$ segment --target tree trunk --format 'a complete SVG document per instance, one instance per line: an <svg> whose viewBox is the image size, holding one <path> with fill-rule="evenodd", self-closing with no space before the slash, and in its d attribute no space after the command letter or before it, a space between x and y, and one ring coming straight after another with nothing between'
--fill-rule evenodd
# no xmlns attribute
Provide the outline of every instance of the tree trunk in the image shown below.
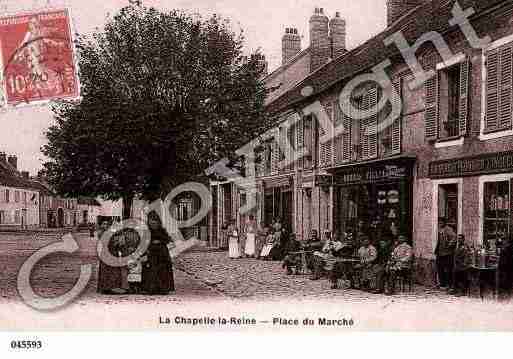
<svg viewBox="0 0 513 359"><path fill-rule="evenodd" d="M131 213L134 197L132 194L127 194L129 195L124 195L122 199L123 204L123 208L122 212L123 220L126 220L131 218Z"/></svg>

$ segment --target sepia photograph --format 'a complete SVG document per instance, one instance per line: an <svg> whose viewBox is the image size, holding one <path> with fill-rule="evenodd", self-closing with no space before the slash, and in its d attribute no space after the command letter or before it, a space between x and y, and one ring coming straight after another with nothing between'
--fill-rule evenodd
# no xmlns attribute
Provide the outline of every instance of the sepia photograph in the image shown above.
<svg viewBox="0 0 513 359"><path fill-rule="evenodd" d="M38 331L274 332L349 334L356 332L513 331L513 0L284 0L280 2L220 0L0 0L0 331ZM45 343L16 336L10 342L11 351L38 350Z"/></svg>

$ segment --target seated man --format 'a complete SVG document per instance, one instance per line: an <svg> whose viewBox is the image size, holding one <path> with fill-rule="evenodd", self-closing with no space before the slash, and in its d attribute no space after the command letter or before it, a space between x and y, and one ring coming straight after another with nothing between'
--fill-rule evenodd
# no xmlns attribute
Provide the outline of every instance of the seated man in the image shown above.
<svg viewBox="0 0 513 359"><path fill-rule="evenodd" d="M370 282L373 276L373 269L374 263L377 258L377 251L375 247L371 244L370 239L365 235L360 236L361 246L358 252L358 256L361 262L355 266L356 270L360 271L361 276L361 280L360 289L366 290L370 288Z"/></svg>
<svg viewBox="0 0 513 359"><path fill-rule="evenodd" d="M301 243L297 239L295 234L291 234L290 239L288 243L285 251L286 255L283 261L282 268L286 269L288 275L292 275L293 273L298 274L298 268L302 265L301 260L301 256L297 253L301 248Z"/></svg>
<svg viewBox="0 0 513 359"><path fill-rule="evenodd" d="M311 230L310 236L307 240L303 245L303 250L308 252L306 256L307 266L309 270L313 270L314 268L314 258L313 254L314 252L322 249L323 247L323 243L319 237L318 234L317 230Z"/></svg>
<svg viewBox="0 0 513 359"><path fill-rule="evenodd" d="M467 271L471 264L471 259L470 248L466 245L464 236L460 234L457 238L457 246L455 251L454 260L454 276L453 289L450 293L457 295L455 296L460 296L464 295L468 287Z"/></svg>
<svg viewBox="0 0 513 359"><path fill-rule="evenodd" d="M339 279L345 276L351 283L351 289L353 286L353 264L348 262L338 261L335 260L333 266L329 272L329 277L331 284L331 289L336 289L338 280ZM338 258L353 259L355 252L355 245L351 230L343 234L343 239L341 243L340 249L337 251L336 256Z"/></svg>
<svg viewBox="0 0 513 359"><path fill-rule="evenodd" d="M394 294L395 290L395 284L397 276L402 274L406 271L412 270L411 269L413 254L413 250L411 246L406 243L407 239L405 235L400 235L397 241L397 245L394 249L390 258L387 264L386 271L386 277L388 285L388 289L387 294L390 295Z"/></svg>
<svg viewBox="0 0 513 359"><path fill-rule="evenodd" d="M342 243L339 238L332 239L331 232L327 231L325 234L325 241L323 246L321 250L313 252L313 274L311 278L312 280L316 280L320 279L321 275L323 269L330 272L333 268L338 251L342 249Z"/></svg>
<svg viewBox="0 0 513 359"><path fill-rule="evenodd" d="M378 256L376 260L372 270L375 282L374 293L379 294L384 293L385 289L385 273L386 267L391 255L392 247L392 240L386 237L379 240L377 248Z"/></svg>

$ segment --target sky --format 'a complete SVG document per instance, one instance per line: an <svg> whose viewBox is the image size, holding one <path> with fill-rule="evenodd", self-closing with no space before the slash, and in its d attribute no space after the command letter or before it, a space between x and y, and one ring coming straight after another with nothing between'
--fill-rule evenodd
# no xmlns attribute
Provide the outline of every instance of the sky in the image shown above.
<svg viewBox="0 0 513 359"><path fill-rule="evenodd" d="M338 10L346 21L348 50L353 48L383 30L386 24L386 0L282 0L278 1L258 0L142 0L145 6L152 6L162 10L180 9L205 16L216 13L230 19L235 29L243 28L246 40L245 52L250 53L259 48L266 55L271 71L281 64L281 39L286 27L296 27L303 38L302 48L308 47L308 20L316 7L324 8L324 12L331 17ZM45 160L39 149L46 141L44 133L54 120L48 105L40 105L21 108L13 108L0 112L0 151L17 155L19 169L28 171L35 175ZM103 26L108 18L122 7L128 4L128 0L0 0L0 14L40 9L46 7L71 9L74 31L81 34L88 34Z"/></svg>

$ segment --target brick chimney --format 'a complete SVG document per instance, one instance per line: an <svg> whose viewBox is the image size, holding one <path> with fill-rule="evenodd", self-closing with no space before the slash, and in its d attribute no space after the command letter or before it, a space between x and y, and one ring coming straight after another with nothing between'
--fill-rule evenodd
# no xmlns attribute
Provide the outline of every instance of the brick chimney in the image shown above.
<svg viewBox="0 0 513 359"><path fill-rule="evenodd" d="M331 55L331 47L329 35L329 18L324 14L324 10L321 8L315 8L315 10L309 21L310 31L310 55L311 57L310 72L313 72L327 63Z"/></svg>
<svg viewBox="0 0 513 359"><path fill-rule="evenodd" d="M17 162L18 160L16 155L12 155L8 156L8 163L16 169L17 169Z"/></svg>
<svg viewBox="0 0 513 359"><path fill-rule="evenodd" d="M416 7L430 1L431 0L387 0L387 26L390 26L396 21L404 15Z"/></svg>
<svg viewBox="0 0 513 359"><path fill-rule="evenodd" d="M330 36L331 44L331 57L336 58L340 56L346 52L346 21L340 16L340 12L336 12L335 17L330 20L329 25Z"/></svg>
<svg viewBox="0 0 513 359"><path fill-rule="evenodd" d="M286 28L285 33L282 38L282 64L286 63L301 51L301 37L298 32L297 28Z"/></svg>

